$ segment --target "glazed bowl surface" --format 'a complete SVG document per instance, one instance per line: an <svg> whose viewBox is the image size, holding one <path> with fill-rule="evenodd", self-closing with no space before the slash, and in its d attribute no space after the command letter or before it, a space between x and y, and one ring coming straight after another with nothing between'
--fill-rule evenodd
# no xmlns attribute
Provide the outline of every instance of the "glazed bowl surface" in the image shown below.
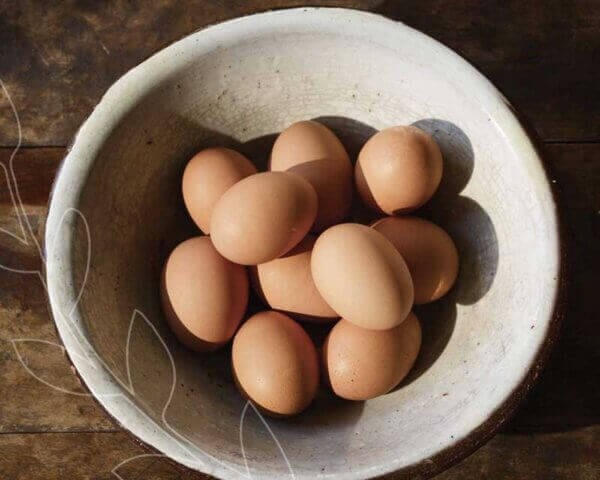
<svg viewBox="0 0 600 480"><path fill-rule="evenodd" d="M472 451L497 430L533 382L556 332L561 279L561 251L556 205L539 154L505 98L477 71L451 50L405 25L371 14L351 10L303 8L262 13L222 23L192 34L162 50L123 76L110 88L77 134L55 181L45 233L49 303L60 337L83 382L108 413L142 442L187 467L222 478L364 479L397 472L398 477L428 477ZM444 179L431 204L421 212L447 229L457 244L461 259L458 283L446 299L417 309L424 331L424 345L412 374L393 392L368 402L342 402L322 392L307 412L290 419L263 418L238 394L231 376L227 348L213 355L196 354L179 345L164 321L158 297L161 267L168 253L180 241L198 233L184 211L179 183L185 162L202 147L224 145L239 149L264 169L275 134L300 119L316 119L337 132L353 158L364 141L377 130L397 124L414 124L433 134L444 154Z"/></svg>

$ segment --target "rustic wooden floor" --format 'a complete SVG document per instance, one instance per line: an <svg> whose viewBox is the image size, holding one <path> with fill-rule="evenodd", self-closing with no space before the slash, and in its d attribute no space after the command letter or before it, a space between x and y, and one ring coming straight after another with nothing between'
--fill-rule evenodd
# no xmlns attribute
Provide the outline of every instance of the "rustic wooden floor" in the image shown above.
<svg viewBox="0 0 600 480"><path fill-rule="evenodd" d="M600 0L555 1L401 0L311 1L307 3L368 9L412 25L458 51L490 78L522 112L544 142L547 162L554 170L554 178L561 190L561 209L571 243L569 305L561 339L540 381L513 420L492 441L466 460L440 475L439 479L543 479L590 480L600 478L600 295L597 288L600 271ZM257 11L306 3L293 0L147 1L96 2L89 0L54 2L6 0L0 2L0 77L19 114L23 144L12 161L24 212L38 241L41 237L50 185L65 148L78 127L113 81L156 50L206 24ZM101 479L117 478L110 471L122 461L145 452L106 416L81 387L58 346L52 322L46 310L44 288L37 273L42 264L32 235L23 235L12 200L8 167L20 134L6 92L0 92L0 166L0 209L0 266L33 272L25 274L0 269L0 480ZM158 457L141 457L116 470L123 479L160 479L193 478Z"/></svg>

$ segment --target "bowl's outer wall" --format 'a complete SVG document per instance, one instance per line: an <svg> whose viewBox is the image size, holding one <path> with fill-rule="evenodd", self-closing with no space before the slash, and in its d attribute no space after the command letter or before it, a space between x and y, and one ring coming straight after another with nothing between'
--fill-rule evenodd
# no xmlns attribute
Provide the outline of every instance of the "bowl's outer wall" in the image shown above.
<svg viewBox="0 0 600 480"><path fill-rule="evenodd" d="M50 304L61 338L82 379L107 411L140 439L187 466L224 478L243 478L247 468L254 478L280 478L294 472L296 478L365 478L396 470L432 472L488 435L510 410L508 401L535 377L539 357L554 326L552 320L559 293L560 253L555 203L537 152L503 97L472 67L440 44L409 28L374 15L339 9L295 9L246 17L200 31L163 50L123 77L109 90L77 136L55 183L46 229L47 275ZM165 326L158 303L158 282L163 259L178 241L196 233L185 213L179 194L180 173L187 159L200 147L218 144L234 146L251 155L263 154L276 133L295 120L316 117L339 131L352 152L370 132L390 125L414 123L433 134L443 149L446 171L444 181L427 214L451 232L462 256L459 283L447 299L418 312L423 322L426 344L413 376L397 391L364 404L336 402L324 394L308 412L294 419L261 421L236 393L229 370L227 350L211 356L196 356L180 347Z"/></svg>

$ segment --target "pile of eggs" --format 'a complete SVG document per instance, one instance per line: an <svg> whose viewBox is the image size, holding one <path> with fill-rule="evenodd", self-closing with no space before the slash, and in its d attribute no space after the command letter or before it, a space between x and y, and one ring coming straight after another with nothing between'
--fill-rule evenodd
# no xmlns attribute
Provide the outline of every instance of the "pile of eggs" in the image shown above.
<svg viewBox="0 0 600 480"><path fill-rule="evenodd" d="M421 346L421 326L411 307L440 299L452 286L458 274L458 253L452 240L444 230L426 219L400 215L419 208L431 198L441 181L443 162L439 147L429 135L414 126L398 126L379 131L364 144L354 167L341 141L325 125L312 121L301 121L284 130L274 142L268 171L259 173L248 159L230 148L210 148L197 153L186 166L182 182L183 199L190 216L205 235L191 238L178 245L168 257L162 274L161 296L166 319L178 339L191 350L207 352L216 350L233 339L231 353L233 373L240 392L268 414L283 416L298 414L310 404L317 392L320 378L340 398L360 401L383 395L396 387L412 368ZM383 217L369 225L343 222L349 219L354 189L364 204ZM333 325L319 351L299 321ZM251 287L270 309L256 314L244 321Z"/></svg>

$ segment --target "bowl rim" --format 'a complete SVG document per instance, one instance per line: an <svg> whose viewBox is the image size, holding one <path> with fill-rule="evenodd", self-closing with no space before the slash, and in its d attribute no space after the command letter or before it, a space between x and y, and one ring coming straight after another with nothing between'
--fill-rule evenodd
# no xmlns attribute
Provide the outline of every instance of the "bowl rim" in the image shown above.
<svg viewBox="0 0 600 480"><path fill-rule="evenodd" d="M535 383L546 364L553 348L558 340L566 312L569 269L569 245L566 227L560 208L560 186L552 180L554 167L544 159L544 145L533 126L496 86L465 58L438 40L402 22L391 19L383 14L343 7L305 7L272 8L208 24L181 37L161 47L121 75L105 92L90 114L84 119L69 143L56 171L47 202L47 216L43 226L42 251L43 255L42 274L48 286L45 290L46 306L60 344L73 372L82 386L98 406L138 445L148 452L162 455L165 460L180 470L204 479L207 473L187 466L162 452L155 446L142 439L122 423L92 392L76 365L60 331L52 305L47 264L48 255L47 242L50 213L56 193L59 180L64 173L65 165L77 143L79 134L101 103L105 101L108 92L127 75L155 56L187 38L206 31L235 23L241 23L272 15L322 14L326 17L341 14L359 20L387 23L391 27L402 28L437 46L445 54L451 54L462 67L468 69L497 94L512 114L517 125L521 127L542 168L551 196L558 246L557 280L551 317L548 322L546 334L522 379L498 407L490 412L486 420L462 438L456 440L447 447L424 459L398 469L388 469L365 478L379 479L390 478L431 478L463 460L488 442L514 414ZM227 479L227 469L217 467L208 474ZM342 477L347 480L358 478L354 474Z"/></svg>

